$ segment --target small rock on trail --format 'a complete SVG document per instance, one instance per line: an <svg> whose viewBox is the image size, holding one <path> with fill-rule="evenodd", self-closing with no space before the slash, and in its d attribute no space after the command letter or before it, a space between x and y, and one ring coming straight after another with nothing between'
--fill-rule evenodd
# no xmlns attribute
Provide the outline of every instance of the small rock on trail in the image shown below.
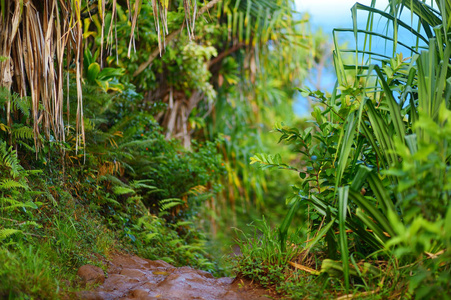
<svg viewBox="0 0 451 300"><path fill-rule="evenodd" d="M231 278L214 278L210 273L188 267L177 268L163 261L153 261L134 256L118 254L112 256L108 270L108 276L103 283L95 289L91 291L77 292L77 298L94 300L101 299L143 299L176 300L200 299L207 300L267 300L268 292L262 288L255 288L252 284ZM82 283L86 284L93 282L93 278L101 277L96 267L87 265L79 268L89 272L92 276L82 277Z"/></svg>
<svg viewBox="0 0 451 300"><path fill-rule="evenodd" d="M77 273L77 275L81 278L83 287L84 286L88 286L95 284L103 284L105 280L105 276L103 270L100 268L96 266L90 265L85 265L81 267L80 267Z"/></svg>

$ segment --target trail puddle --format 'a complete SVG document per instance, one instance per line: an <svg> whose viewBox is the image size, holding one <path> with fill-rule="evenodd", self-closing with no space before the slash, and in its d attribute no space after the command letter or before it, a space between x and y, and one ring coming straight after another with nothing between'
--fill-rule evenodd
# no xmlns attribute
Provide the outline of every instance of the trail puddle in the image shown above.
<svg viewBox="0 0 451 300"><path fill-rule="evenodd" d="M78 292L76 298L93 300L102 299L142 299L175 300L202 299L207 300L223 299L228 300L265 300L270 299L266 290L256 287L249 282L226 277L222 278L214 278L210 273L188 267L177 268L163 261L153 261L134 256L118 254L112 256L107 273L108 275L106 279L103 272L100 268L88 265L81 267L78 274L86 284L102 284L93 290Z"/></svg>

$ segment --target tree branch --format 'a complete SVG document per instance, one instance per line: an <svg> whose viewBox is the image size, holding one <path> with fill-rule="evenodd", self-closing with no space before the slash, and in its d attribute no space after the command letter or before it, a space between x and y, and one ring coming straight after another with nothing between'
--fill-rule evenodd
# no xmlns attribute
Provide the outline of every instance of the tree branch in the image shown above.
<svg viewBox="0 0 451 300"><path fill-rule="evenodd" d="M220 61L227 56L232 53L240 49L246 45L245 43L240 43L236 45L219 54L219 55L210 61L208 65L209 68Z"/></svg>

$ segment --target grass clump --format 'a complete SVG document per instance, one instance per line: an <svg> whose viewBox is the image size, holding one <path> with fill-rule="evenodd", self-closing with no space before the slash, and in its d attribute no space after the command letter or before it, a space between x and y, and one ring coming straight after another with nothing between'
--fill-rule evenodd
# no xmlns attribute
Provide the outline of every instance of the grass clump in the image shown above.
<svg viewBox="0 0 451 300"><path fill-rule="evenodd" d="M0 264L2 267L0 270L0 298L5 299L58 299L62 283L64 286L62 271L59 269L57 264L51 263L46 254L40 247L34 245L21 243L13 246L8 249L0 248Z"/></svg>
<svg viewBox="0 0 451 300"><path fill-rule="evenodd" d="M277 293L282 297L297 299L301 299L305 297L313 297L317 296L324 299L335 298L335 293L326 291L326 289L337 284L334 280L324 280L328 278L323 275L319 276L297 269L291 264L303 258L304 252L299 244L295 244L296 239L296 235L289 236L287 249L281 249L281 245L278 241L278 233L277 229L271 229L264 218L256 224L247 225L253 228L253 234L244 234L242 230L237 243L240 248L241 254L233 258L234 265L234 269L238 277L243 277L259 283L263 286ZM310 259L307 269L311 272L318 273L315 269L318 265L315 259ZM303 266L307 265L304 261ZM323 285L321 282L327 282Z"/></svg>
<svg viewBox="0 0 451 300"><path fill-rule="evenodd" d="M237 243L240 248L241 253L233 258L234 271L238 277L249 279L276 293L278 297L290 299L345 299L349 298L362 299L390 299L409 298L423 290L438 299L447 293L446 283L434 291L433 288L437 288L437 280L447 280L446 271L437 277L435 270L428 268L437 265L425 259L422 267L418 270L418 265L414 265L410 268L399 269L396 260L386 261L375 258L365 258L352 255L350 261L350 288L347 290L343 276L343 268L341 262L329 259L328 253L324 251L324 244L317 245L308 251L306 246L313 238L306 242L301 231L287 235L286 248L282 249L279 240L280 230L271 228L265 219L249 226L253 229L253 234L246 234L241 231ZM411 287L411 281L421 282L421 286ZM409 283L405 277L412 278Z"/></svg>

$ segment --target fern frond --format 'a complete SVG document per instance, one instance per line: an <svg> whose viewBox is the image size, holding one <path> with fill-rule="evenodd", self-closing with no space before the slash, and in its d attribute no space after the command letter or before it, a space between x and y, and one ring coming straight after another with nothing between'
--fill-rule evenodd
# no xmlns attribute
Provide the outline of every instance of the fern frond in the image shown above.
<svg viewBox="0 0 451 300"><path fill-rule="evenodd" d="M5 87L0 87L0 105L2 106L6 104L9 99L10 101L11 95L11 94L9 90Z"/></svg>
<svg viewBox="0 0 451 300"><path fill-rule="evenodd" d="M157 189L157 187L150 185L146 184L146 182L154 182L151 180L135 180L130 184L134 189L138 189L142 188L146 189L153 190Z"/></svg>
<svg viewBox="0 0 451 300"><path fill-rule="evenodd" d="M178 198L167 198L169 199L164 199L159 201L161 208L161 210L164 211L168 210L179 205L183 205L184 203L184 201Z"/></svg>
<svg viewBox="0 0 451 300"><path fill-rule="evenodd" d="M43 170L38 169L36 170L27 170L25 171L27 175L36 175L44 172L43 171Z"/></svg>
<svg viewBox="0 0 451 300"><path fill-rule="evenodd" d="M105 199L107 203L110 203L117 206L118 206L122 205L117 201L111 198L107 197L103 198L104 201Z"/></svg>
<svg viewBox="0 0 451 300"><path fill-rule="evenodd" d="M10 236L20 232L22 231L20 230L8 228L4 228L6 229L0 229L0 240L3 240Z"/></svg>
<svg viewBox="0 0 451 300"><path fill-rule="evenodd" d="M133 154L125 151L124 149L120 150L118 148L117 152L111 153L112 155L113 156L124 159L133 160L134 158Z"/></svg>
<svg viewBox="0 0 451 300"><path fill-rule="evenodd" d="M24 118L28 118L30 117L31 107L31 98L29 97L22 97L21 98L19 94L14 93L11 98L11 102L13 110L18 110L26 117Z"/></svg>
<svg viewBox="0 0 451 300"><path fill-rule="evenodd" d="M153 240L156 237L162 234L158 232L153 232L151 233L146 234L144 238L145 240L145 241L149 242Z"/></svg>
<svg viewBox="0 0 451 300"><path fill-rule="evenodd" d="M142 200L142 196L131 196L133 197L129 197L127 200L127 203L132 203L136 201L140 201Z"/></svg>
<svg viewBox="0 0 451 300"><path fill-rule="evenodd" d="M0 105L2 105L8 101L10 101L12 110L17 110L21 111L23 115L27 118L31 117L30 116L31 108L31 98L29 97L20 97L20 95L16 93L12 93L5 87L1 87L0 90Z"/></svg>
<svg viewBox="0 0 451 300"><path fill-rule="evenodd" d="M0 207L0 210L7 211L14 210L12 209L19 208L25 208L23 209L30 208L35 209L38 207L33 202L29 201L24 203L11 198L7 198L1 197L0 200L0 205L2 205L2 207ZM4 204L8 203L8 205L6 205Z"/></svg>
<svg viewBox="0 0 451 300"><path fill-rule="evenodd" d="M208 191L208 189L207 187L202 185L198 185L193 187L188 191L184 194L190 195L194 195L197 196L203 194Z"/></svg>
<svg viewBox="0 0 451 300"><path fill-rule="evenodd" d="M151 190L147 192L146 191L146 195L149 195L160 192L164 192L167 190L163 189L157 189L159 188Z"/></svg>
<svg viewBox="0 0 451 300"><path fill-rule="evenodd" d="M177 228L178 227L189 226L191 226L195 224L191 221L180 221L175 224Z"/></svg>
<svg viewBox="0 0 451 300"><path fill-rule="evenodd" d="M133 115L123 118L113 126L110 130L111 132L120 131L125 132L125 130L130 124L133 120L138 118L139 116L140 118L140 114L133 114Z"/></svg>
<svg viewBox="0 0 451 300"><path fill-rule="evenodd" d="M9 127L6 125L2 123L0 123L0 130L7 132L9 131Z"/></svg>
<svg viewBox="0 0 451 300"><path fill-rule="evenodd" d="M10 169L10 175L14 178L18 177L23 169L17 157L17 154L16 149L15 151L11 145L8 149L6 142L1 142L0 145L0 153L1 157L0 166L2 165Z"/></svg>
<svg viewBox="0 0 451 300"><path fill-rule="evenodd" d="M22 146L27 149L27 151L31 152L32 153L36 153L36 149L32 146L31 146L27 143L20 140L18 140L16 141L18 145ZM39 171L41 171L40 169Z"/></svg>
<svg viewBox="0 0 451 300"><path fill-rule="evenodd" d="M21 227L28 226L33 226L37 228L41 228L43 226L39 224L34 221L26 221L24 222L19 223L20 228Z"/></svg>
<svg viewBox="0 0 451 300"><path fill-rule="evenodd" d="M119 145L120 150L121 149L128 148L137 148L142 147L144 148L150 146L148 145L156 142L156 139L148 139L146 140L136 140Z"/></svg>
<svg viewBox="0 0 451 300"><path fill-rule="evenodd" d="M113 188L113 192L117 195L134 194L136 193L132 188L120 186L116 186Z"/></svg>
<svg viewBox="0 0 451 300"><path fill-rule="evenodd" d="M23 126L16 128L13 127L11 131L12 134L14 138L20 140L29 139L33 139L34 135L34 133L33 129L27 126L23 125Z"/></svg>
<svg viewBox="0 0 451 300"><path fill-rule="evenodd" d="M103 176L101 176L97 179L101 182L104 181L109 181L113 184L118 186L127 187L129 186L116 177L112 175L108 174L107 174Z"/></svg>
<svg viewBox="0 0 451 300"><path fill-rule="evenodd" d="M120 162L122 163L122 167L125 169L129 170L131 174L132 173L136 173L135 172L133 168L130 164L124 162L124 161ZM132 157L131 155L131 157L130 160Z"/></svg>
<svg viewBox="0 0 451 300"><path fill-rule="evenodd" d="M9 190L19 188L25 189L29 189L29 186L16 181L11 179L2 179L4 180L0 181L0 190Z"/></svg>
<svg viewBox="0 0 451 300"><path fill-rule="evenodd" d="M107 118L103 118L99 117L95 116L97 117L90 118L90 121L97 126L97 125L105 123L108 123L109 120Z"/></svg>
<svg viewBox="0 0 451 300"><path fill-rule="evenodd" d="M138 217L137 223L136 223L138 227L140 227L142 226L146 228L150 228L152 226L148 226L155 220L156 217L153 215L148 214L150 215L145 215L139 218Z"/></svg>

